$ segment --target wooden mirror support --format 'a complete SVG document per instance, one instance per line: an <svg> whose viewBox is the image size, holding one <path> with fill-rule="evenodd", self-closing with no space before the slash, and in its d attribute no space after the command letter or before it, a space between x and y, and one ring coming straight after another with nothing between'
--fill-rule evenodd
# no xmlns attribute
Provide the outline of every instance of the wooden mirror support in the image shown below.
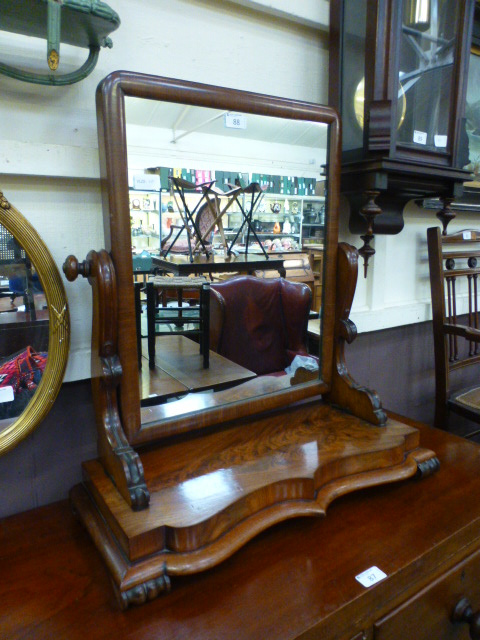
<svg viewBox="0 0 480 640"><path fill-rule="evenodd" d="M387 417L376 394L358 385L349 374L344 359L344 344L353 341L357 330L349 318L357 278L358 254L352 246L337 243L339 120L333 109L275 98L168 79L118 72L104 79L97 92L100 140L104 178L108 251L91 251L83 263L70 256L63 267L68 279L88 276L93 294L92 374L98 433L98 458L83 464L84 482L71 490L71 501L109 568L121 607L144 603L170 588L170 577L196 573L211 568L226 559L261 531L288 518L308 515L325 516L328 505L338 496L366 487L429 474L439 467L434 452L421 447L418 430ZM238 387L220 407L199 411L142 428L139 420L138 363L134 325L132 270L128 231L123 101L125 95L201 105L283 117L327 122L331 128L328 162L329 210L324 273L319 378L279 390L272 376L269 391L247 402Z"/></svg>

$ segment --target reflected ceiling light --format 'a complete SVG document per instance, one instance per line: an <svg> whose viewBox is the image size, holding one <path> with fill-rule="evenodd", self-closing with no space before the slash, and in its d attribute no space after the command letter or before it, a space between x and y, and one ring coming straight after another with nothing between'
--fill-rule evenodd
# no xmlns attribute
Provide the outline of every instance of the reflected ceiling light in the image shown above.
<svg viewBox="0 0 480 640"><path fill-rule="evenodd" d="M403 21L405 26L420 31L427 31L430 27L431 5L431 0L405 0L404 5L404 12Z"/></svg>

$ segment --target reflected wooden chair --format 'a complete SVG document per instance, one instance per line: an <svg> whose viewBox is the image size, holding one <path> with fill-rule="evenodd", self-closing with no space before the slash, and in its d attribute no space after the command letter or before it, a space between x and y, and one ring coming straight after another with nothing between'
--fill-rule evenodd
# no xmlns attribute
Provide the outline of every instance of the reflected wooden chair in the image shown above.
<svg viewBox="0 0 480 640"><path fill-rule="evenodd" d="M448 427L449 412L454 412L480 424L480 333L478 295L478 277L480 273L480 231L468 230L449 235L442 235L439 227L428 228L427 236L432 306L435 362L435 426L444 429ZM464 388L455 387L453 383L456 371L474 365L478 384ZM464 436L470 437L480 432L480 428Z"/></svg>
<svg viewBox="0 0 480 640"><path fill-rule="evenodd" d="M228 244L225 237L222 218L237 200L242 191L241 186L233 186L227 192L217 188L213 185L208 185L201 188L206 196L206 201L198 211L196 222L198 231L200 235L196 242L194 250L197 251L202 241L208 245L211 241L211 237L217 225L224 250L228 252ZM227 199L222 205L221 198Z"/></svg>
<svg viewBox="0 0 480 640"><path fill-rule="evenodd" d="M252 234L262 251L266 259L269 257L263 245L260 241L255 231L253 224L253 216L264 195L266 188L255 181L245 187L241 187L239 192L236 197L243 219L239 229L231 243L227 251L228 255L232 253L235 244L242 233L244 227L246 227L245 254L248 254L248 249L250 242L250 234ZM238 196L245 193L245 199L244 204Z"/></svg>
<svg viewBox="0 0 480 640"><path fill-rule="evenodd" d="M181 178L170 176L169 178L172 188L172 195L174 199L182 221L182 230L187 231L188 252L191 262L193 262L193 249L192 245L196 239L200 242L202 248L206 255L210 255L210 252L202 237L197 226L196 215L202 205L207 197L207 193L216 180L208 181L200 184L196 184ZM193 207L186 201L186 192L196 193L199 197L196 203ZM171 246L166 250L165 256L171 251L181 232L172 240ZM177 195L180 200L181 204L178 202Z"/></svg>
<svg viewBox="0 0 480 640"><path fill-rule="evenodd" d="M171 334L184 335L198 339L200 351L203 357L203 368L209 368L209 326L210 304L210 286L205 277L189 277L161 276L151 277L146 286L147 300L147 333L149 368L153 370L155 366L156 337L163 334ZM162 297L162 293L171 290L176 292L178 304L165 307L157 304L157 300ZM199 304L194 306L184 306L183 302L186 292L196 291L199 295ZM137 330L137 342L140 336L141 341L141 331ZM141 354L141 343L138 347L139 354ZM171 325L175 325L176 329L171 330ZM193 324L193 328L186 327Z"/></svg>

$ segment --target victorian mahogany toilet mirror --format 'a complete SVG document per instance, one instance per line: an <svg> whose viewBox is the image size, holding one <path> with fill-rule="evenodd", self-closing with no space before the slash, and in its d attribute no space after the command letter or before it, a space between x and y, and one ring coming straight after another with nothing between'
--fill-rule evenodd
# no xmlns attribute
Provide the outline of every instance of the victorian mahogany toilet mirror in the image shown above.
<svg viewBox="0 0 480 640"><path fill-rule="evenodd" d="M340 122L335 111L327 107L200 84L126 72L114 72L98 86L97 103L106 250L91 251L83 263L70 255L63 269L71 281L79 274L89 278L93 293L92 378L98 433L98 458L83 463L84 482L72 489L71 500L109 568L121 607L144 603L170 588L170 576L192 574L218 565L261 531L293 516L324 516L331 501L347 492L432 472L439 466L433 452L420 447L418 430L386 417L376 394L357 384L348 374L343 353L344 343L354 340L356 329L348 317L354 295L357 272L357 254L354 248L338 242ZM224 389L187 389L186 393L142 408L140 393L144 373L152 373L148 365L139 366L138 340L129 202L129 172L150 166L227 170L249 176L252 184L228 186L234 197L241 187L246 211L249 196L261 193L253 175L269 173L292 176L312 173L312 165L326 183L321 309L317 321L319 373L298 384L294 374L259 375ZM260 248L256 254L247 244L243 252L157 259L164 270L182 274L178 264L187 265L190 274L216 264L212 273L255 270L257 277L247 280L252 290L271 267L285 271L283 258L276 261ZM153 373L166 369L165 337L157 338ZM203 367L197 350L183 364L197 363L197 379L208 378L212 371ZM227 131L216 128L231 113L247 127ZM276 194L262 212L278 217L283 203ZM179 347L170 377L184 380ZM292 284L277 278L273 282L284 290ZM228 278L224 284L245 282L246 278ZM192 188L198 200L204 191ZM298 211L298 198L290 209Z"/></svg>

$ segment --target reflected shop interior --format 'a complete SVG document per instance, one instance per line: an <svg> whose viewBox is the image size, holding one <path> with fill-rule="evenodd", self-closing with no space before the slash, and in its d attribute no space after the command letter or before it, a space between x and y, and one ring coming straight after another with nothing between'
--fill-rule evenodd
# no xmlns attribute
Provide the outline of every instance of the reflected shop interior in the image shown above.
<svg viewBox="0 0 480 640"><path fill-rule="evenodd" d="M44 291L38 274L27 253L18 240L4 226L0 224L0 316L1 332L0 363L0 432L9 426L24 410L35 393L42 377L47 362L49 334L49 314Z"/></svg>
<svg viewBox="0 0 480 640"><path fill-rule="evenodd" d="M288 389L293 385L319 379L319 371L325 231L328 212L328 174L326 166L329 126L324 123L238 112L126 96L125 105L130 224L142 426ZM279 313L265 303L264 292L249 281L245 304L253 307L248 311L234 307L240 292L225 287L240 276L254 276L258 281L274 283L282 275L287 281L307 285L311 299L301 321L302 344L297 354L281 354L277 344L275 362L268 358L275 346L269 344L268 315ZM236 337L255 316L257 324L247 329L254 336L253 355L240 344L235 349Z"/></svg>

